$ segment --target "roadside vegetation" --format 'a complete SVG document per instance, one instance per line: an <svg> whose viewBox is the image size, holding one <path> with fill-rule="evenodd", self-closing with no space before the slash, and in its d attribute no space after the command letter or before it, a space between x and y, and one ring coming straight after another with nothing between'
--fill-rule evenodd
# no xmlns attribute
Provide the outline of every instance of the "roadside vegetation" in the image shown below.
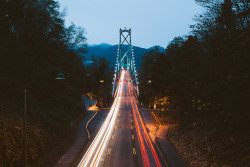
<svg viewBox="0 0 250 167"><path fill-rule="evenodd" d="M248 128L250 125L250 86L250 59L249 55L250 49L250 20L249 15L250 9L250 5L249 1L243 0L230 0L216 1L196 0L197 3L204 7L205 12L195 17L197 24L191 26L192 30L189 35L174 38L165 49L165 53L161 52L156 48L148 52L142 57L140 89L141 93L140 100L152 109L156 103L157 108L161 107L161 111L159 115L163 121L174 124L170 129L168 138L173 144L188 166L247 166L250 162L250 147L249 142L250 136Z"/></svg>
<svg viewBox="0 0 250 167"><path fill-rule="evenodd" d="M0 98L0 166L23 166L23 137L24 93L25 83L27 88L27 154L26 159L28 166L48 166L51 157L56 158L52 153L56 151L59 157L58 151L67 140L72 133L72 127L79 117L84 116L85 110L84 105L81 100L81 94L86 93L86 74L82 59L77 53L86 51L86 39L84 29L73 24L68 27L65 26L64 19L65 12L60 12L58 2L51 0L0 0L0 75L1 79L0 86L1 91ZM65 80L55 80L55 78L60 71L64 74ZM25 73L27 77L27 81L25 81Z"/></svg>
<svg viewBox="0 0 250 167"><path fill-rule="evenodd" d="M112 101L111 93L112 87L112 80L114 68L110 67L110 63L106 58L101 56L97 57L94 55L92 55L91 60L92 64L91 62L87 67L86 65L86 72L88 77L87 82L86 88L88 91L88 96L91 96L91 91L93 97L94 95L97 101L97 105L99 108L108 107L111 105Z"/></svg>

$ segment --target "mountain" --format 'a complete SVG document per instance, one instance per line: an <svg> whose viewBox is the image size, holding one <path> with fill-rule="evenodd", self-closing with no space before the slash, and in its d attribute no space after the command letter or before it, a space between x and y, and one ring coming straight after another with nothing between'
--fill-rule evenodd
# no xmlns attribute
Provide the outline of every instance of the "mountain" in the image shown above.
<svg viewBox="0 0 250 167"><path fill-rule="evenodd" d="M159 51L161 52L165 52L165 49L163 47L156 45L147 49L150 50L151 50L157 47L158 47Z"/></svg>
<svg viewBox="0 0 250 167"><path fill-rule="evenodd" d="M97 47L107 48L113 46L111 45L106 43L102 43L100 44L96 44L88 45L88 47L94 47L99 46Z"/></svg>
<svg viewBox="0 0 250 167"><path fill-rule="evenodd" d="M111 45L104 43L102 43L98 45L89 45L87 49L88 53L83 54L86 60L84 60L90 62L91 58L94 54L95 57L106 57L107 61L111 62L110 66L113 67L115 66L115 61L117 56L118 46L120 45ZM165 51L163 47L158 46L154 46L147 49L146 48L142 48L137 46L133 46L133 50L135 58L136 67L139 68L141 63L141 58L144 54L150 50L156 48L154 47L158 47L161 52L163 52ZM124 45L122 49L126 50L128 49L128 45Z"/></svg>

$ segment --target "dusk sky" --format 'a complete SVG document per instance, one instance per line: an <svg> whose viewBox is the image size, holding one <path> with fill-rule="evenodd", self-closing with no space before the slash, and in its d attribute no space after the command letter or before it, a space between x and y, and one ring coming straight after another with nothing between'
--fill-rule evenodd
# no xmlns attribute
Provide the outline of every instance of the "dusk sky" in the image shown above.
<svg viewBox="0 0 250 167"><path fill-rule="evenodd" d="M195 3L194 0L58 0L61 6L61 10L67 7L67 15L65 19L67 27L72 22L78 26L85 28L88 45L95 44L106 43L114 45L119 43L119 29L126 27L132 29L132 44L136 46L147 48L155 45L159 45L165 48L172 39L177 36L187 35L190 30L189 26L195 23L193 20L193 16L202 12L202 8Z"/></svg>

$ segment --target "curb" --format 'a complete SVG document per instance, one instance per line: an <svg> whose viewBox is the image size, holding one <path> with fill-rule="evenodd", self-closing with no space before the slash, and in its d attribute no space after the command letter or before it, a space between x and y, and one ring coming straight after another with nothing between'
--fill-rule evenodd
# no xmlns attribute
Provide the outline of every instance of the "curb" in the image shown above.
<svg viewBox="0 0 250 167"><path fill-rule="evenodd" d="M90 139L90 134L88 128L89 123L90 123L97 114L99 112L96 112L87 123L86 126L86 130L88 134L88 139Z"/></svg>
<svg viewBox="0 0 250 167"><path fill-rule="evenodd" d="M83 151L87 149L86 148L88 145L90 141L90 137L91 137L89 132L88 130L88 126L89 124L97 114L99 112L96 112L90 119L87 123L85 129L86 127L86 130L88 134L88 138L83 145L81 149L77 158L72 162L70 166L73 167L77 166L77 165L80 161L82 156L86 153Z"/></svg>
<svg viewBox="0 0 250 167"><path fill-rule="evenodd" d="M154 115L158 120L156 121L160 124L159 125L155 134L154 133L155 139L155 144L159 151L166 165L166 167L168 167L169 166L166 160L166 158L163 153L161 148L160 147L158 141L157 143L157 139L156 135L161 126L161 123L154 113L152 112ZM146 124L147 126L147 122L146 119L142 113L143 112L139 110L141 113ZM150 132L150 131L147 127L147 131ZM143 108L140 109L145 110Z"/></svg>

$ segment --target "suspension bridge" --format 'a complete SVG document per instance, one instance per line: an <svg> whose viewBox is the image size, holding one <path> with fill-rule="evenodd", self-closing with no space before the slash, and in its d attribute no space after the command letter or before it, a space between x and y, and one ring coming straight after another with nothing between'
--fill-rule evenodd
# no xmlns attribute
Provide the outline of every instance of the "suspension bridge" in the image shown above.
<svg viewBox="0 0 250 167"><path fill-rule="evenodd" d="M128 167L142 166L146 167L153 166L159 167L167 165L160 153L160 151L156 145L151 139L144 124L144 120L141 115L138 100L139 93L138 80L138 76L135 64L132 42L131 29L125 29L119 29L119 43L116 60L116 65L112 85L113 83L112 91L113 103L109 112L103 124L82 158L77 167L92 167L103 166Z"/></svg>

